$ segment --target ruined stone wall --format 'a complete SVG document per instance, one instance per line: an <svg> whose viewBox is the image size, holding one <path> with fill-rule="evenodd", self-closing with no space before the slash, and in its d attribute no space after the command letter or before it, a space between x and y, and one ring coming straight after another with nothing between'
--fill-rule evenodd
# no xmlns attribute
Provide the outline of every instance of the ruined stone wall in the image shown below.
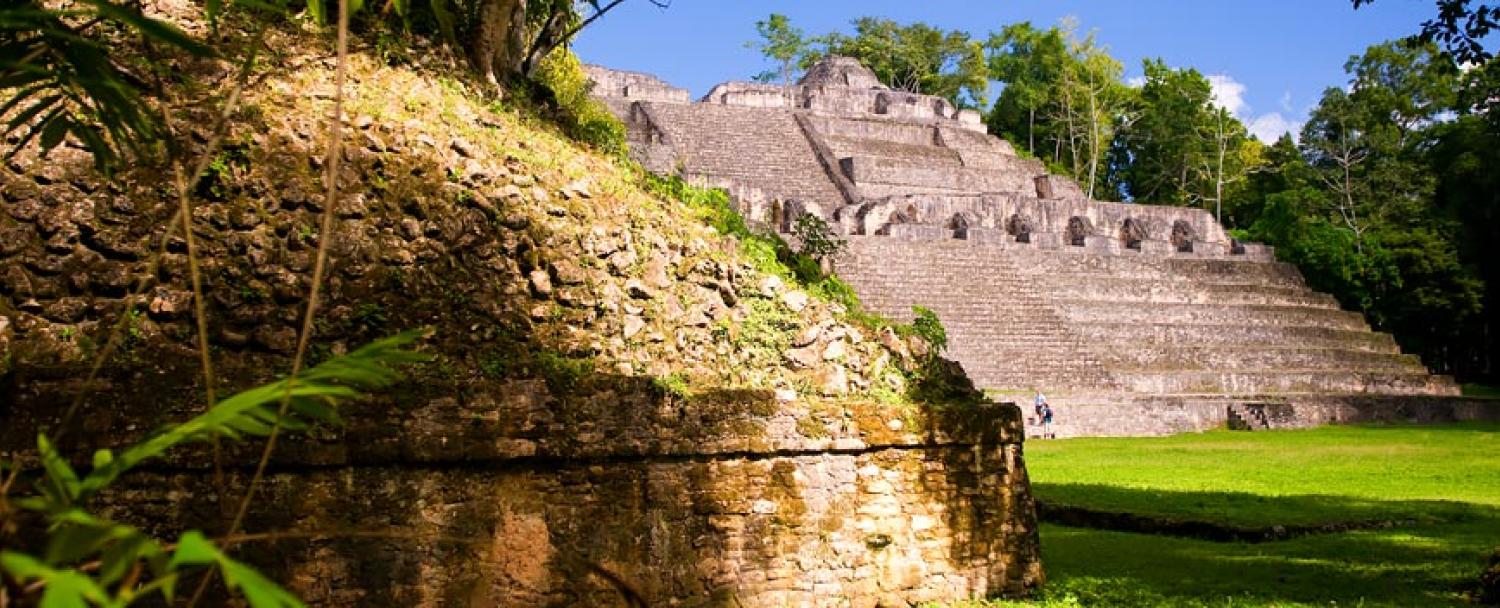
<svg viewBox="0 0 1500 608"><path fill-rule="evenodd" d="M289 437L249 518L252 531L288 531L299 539L243 548L243 555L315 605L623 606L619 590L601 575L614 576L654 605L828 606L895 605L1025 593L1041 583L1034 510L1021 454L1022 422L1018 409L1001 404L962 413L885 406L781 401L767 392L733 391L686 400L652 393L646 379L592 378L584 394L558 394L543 381L467 382L455 397L423 397L447 387L404 386L363 406L348 427L310 439ZM182 525L215 529L221 522L206 451L196 449L131 478L130 485L110 496L111 514L170 535ZM70 452L135 440L146 430L137 423L163 404L157 394L123 391L108 409L91 409L90 424L71 439ZM32 378L8 414L0 445L20 445L57 412L44 406L68 383ZM249 470L232 471L228 489L237 496ZM188 401L155 417L178 417L196 406ZM253 449L230 450L229 462L249 462Z"/></svg>

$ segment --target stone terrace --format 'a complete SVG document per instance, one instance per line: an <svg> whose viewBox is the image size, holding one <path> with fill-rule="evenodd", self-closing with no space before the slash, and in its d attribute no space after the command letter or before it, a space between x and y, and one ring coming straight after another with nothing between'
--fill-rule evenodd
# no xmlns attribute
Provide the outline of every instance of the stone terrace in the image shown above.
<svg viewBox="0 0 1500 608"><path fill-rule="evenodd" d="M1198 209L1093 201L1070 179L1047 174L1040 162L1019 158L1008 143L985 133L977 112L955 109L947 100L887 89L868 70L849 58L831 58L815 66L799 84L790 87L745 83L722 83L695 104L687 92L645 75L589 67L597 93L628 125L633 156L649 168L728 190L750 220L785 230L800 213L819 214L847 237L850 248L836 266L870 310L908 319L912 305L930 306L949 329L951 352L981 387L1027 400L1031 389L1042 389L1062 413L1077 407L1076 425L1062 434L1154 434L1221 426L1247 404L1311 407L1301 421L1357 419L1329 403L1342 399L1400 399L1401 406L1458 393L1451 379L1430 374L1414 356L1402 354L1390 336L1372 331L1360 314L1341 310L1333 297L1309 289L1294 266L1276 262L1270 247L1233 241L1208 212Z"/></svg>

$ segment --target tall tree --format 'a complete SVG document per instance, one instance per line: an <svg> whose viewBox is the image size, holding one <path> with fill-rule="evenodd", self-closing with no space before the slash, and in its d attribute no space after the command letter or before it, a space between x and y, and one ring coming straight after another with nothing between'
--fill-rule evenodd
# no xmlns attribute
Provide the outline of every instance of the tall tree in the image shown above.
<svg viewBox="0 0 1500 608"><path fill-rule="evenodd" d="M784 85L790 85L793 73L799 61L809 50L809 41L805 38L803 30L792 25L788 17L782 14L772 13L767 19L756 22L755 26L761 40L747 45L758 50L767 58L776 62L779 71L768 71L754 77L757 81L768 82L779 76Z"/></svg>
<svg viewBox="0 0 1500 608"><path fill-rule="evenodd" d="M1003 82L1005 86L989 118L990 131L1013 141L1025 141L1028 153L1036 155L1037 115L1055 99L1060 74L1070 59L1068 47L1063 33L1056 27L1044 31L1036 29L1029 22L1007 25L1000 33L991 35L986 45L988 67L992 78Z"/></svg>
<svg viewBox="0 0 1500 608"><path fill-rule="evenodd" d="M986 45L990 72L1006 85L988 120L991 131L1017 142L1025 141L1027 152L1049 160L1057 167L1079 180L1090 197L1109 189L1101 187L1109 171L1109 158L1116 132L1123 119L1122 111L1132 92L1121 82L1122 66L1090 34L1079 38L1071 21L1041 32L1025 22L1005 28L1000 34L992 34Z"/></svg>
<svg viewBox="0 0 1500 608"><path fill-rule="evenodd" d="M1451 58L1432 45L1387 43L1374 46L1345 64L1351 80L1346 87L1328 88L1303 129L1301 148L1307 167L1288 162L1280 179L1289 189L1269 195L1251 233L1276 245L1284 259L1297 262L1314 286L1333 292L1344 304L1364 310L1378 327L1392 331L1405 348L1422 354L1427 365L1446 372L1476 369L1472 336L1486 334L1480 315L1485 306L1484 285L1474 270L1475 253L1466 254L1457 242L1468 232L1457 219L1485 217L1470 201L1493 168L1492 153L1472 147L1485 145L1483 120L1455 101L1463 87ZM1442 200L1454 196L1453 209ZM1265 186L1274 180L1255 178Z"/></svg>
<svg viewBox="0 0 1500 608"><path fill-rule="evenodd" d="M1199 204L1204 198L1200 182L1203 169L1211 165L1211 148L1202 127L1210 122L1213 111L1210 81L1195 69L1172 69L1159 59L1148 59L1144 63L1145 80L1136 99L1132 121L1122 133L1121 144L1131 162L1123 172L1127 191L1134 200L1153 203L1187 205Z"/></svg>

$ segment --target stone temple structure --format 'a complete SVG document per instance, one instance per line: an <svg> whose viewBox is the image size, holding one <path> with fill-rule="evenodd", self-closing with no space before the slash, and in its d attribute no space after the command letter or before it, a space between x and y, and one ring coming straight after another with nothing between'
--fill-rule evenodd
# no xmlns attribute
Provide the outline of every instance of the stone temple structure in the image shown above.
<svg viewBox="0 0 1500 608"><path fill-rule="evenodd" d="M820 215L844 234L850 247L836 266L869 309L894 317L909 317L912 305L930 306L948 326L951 352L980 386L1022 401L1040 388L1060 412L1058 434L1155 434L1224 426L1292 426L1396 416L1464 418L1466 406L1441 397L1458 394L1452 379L1430 374L1415 356L1403 354L1389 335L1373 332L1360 313L1341 310L1334 297L1308 289L1295 267L1275 261L1270 247L1233 241L1209 213L1199 209L1091 201L1073 181L1047 173L1040 162L1019 157L1007 142L987 134L977 111L956 108L945 99L889 89L854 59L833 57L816 64L796 86L730 82L718 85L699 101L650 75L589 67L595 95L627 124L632 156L648 168L728 190L748 220L785 231L803 212Z"/></svg>

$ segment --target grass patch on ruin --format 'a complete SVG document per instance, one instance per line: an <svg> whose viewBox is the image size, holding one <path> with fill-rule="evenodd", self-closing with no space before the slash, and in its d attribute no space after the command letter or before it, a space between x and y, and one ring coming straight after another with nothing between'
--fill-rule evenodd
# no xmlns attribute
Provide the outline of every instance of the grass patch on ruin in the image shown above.
<svg viewBox="0 0 1500 608"><path fill-rule="evenodd" d="M1034 441L1027 444L1028 468L1039 500L1182 519L1203 520L1246 526L1292 525L1367 520L1403 520L1392 528L1307 536L1252 545L1047 525L1040 532L1049 584L1038 601L973 604L986 607L1135 606L1463 606L1465 592L1474 584L1490 551L1500 543L1500 424L1460 424L1443 426L1364 426L1253 433L1216 432L1157 438Z"/></svg>

